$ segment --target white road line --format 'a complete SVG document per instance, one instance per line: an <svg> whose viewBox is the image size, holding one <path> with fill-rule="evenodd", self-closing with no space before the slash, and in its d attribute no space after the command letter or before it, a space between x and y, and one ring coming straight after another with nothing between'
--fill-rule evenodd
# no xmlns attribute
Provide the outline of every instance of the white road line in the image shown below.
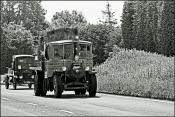
<svg viewBox="0 0 175 117"><path fill-rule="evenodd" d="M37 106L37 104L33 103L26 103L32 105Z"/></svg>
<svg viewBox="0 0 175 117"><path fill-rule="evenodd" d="M72 114L75 114L73 112L65 110L60 110L60 111Z"/></svg>
<svg viewBox="0 0 175 117"><path fill-rule="evenodd" d="M1 98L4 100L10 100L7 98Z"/></svg>

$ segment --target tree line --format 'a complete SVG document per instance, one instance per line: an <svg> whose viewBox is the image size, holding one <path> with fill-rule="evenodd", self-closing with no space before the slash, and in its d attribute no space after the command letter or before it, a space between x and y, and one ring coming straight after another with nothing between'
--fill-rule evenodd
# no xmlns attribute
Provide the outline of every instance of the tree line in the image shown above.
<svg viewBox="0 0 175 117"><path fill-rule="evenodd" d="M175 24L174 26L175 21L174 17L175 11L174 13L175 6L174 1L126 1L123 7L122 22L121 26L122 30L123 43L123 47L130 49L135 48L139 50L144 50L150 52L154 52L168 56L174 56L175 54L175 34L174 36L175 29L174 31Z"/></svg>
<svg viewBox="0 0 175 117"><path fill-rule="evenodd" d="M122 22L121 26L117 26L117 20L114 18L115 14L112 10L109 2L107 2L105 10L102 11L102 15L104 15L104 19L99 19L99 22L96 24L90 24L83 15L82 13L75 10L70 11L64 10L65 11L56 12L53 16L51 22L46 21L45 18L46 10L41 7L41 1L1 1L1 66L1 74L7 72L6 67L11 67L12 55L17 54L33 54L34 50L34 40L38 40L38 37L43 35L46 31L56 29L62 27L74 27L78 28L79 32L79 36L81 40L85 40L93 42L94 64L97 65L103 63L110 55L113 50L113 46L117 45L121 47L130 49L135 48L139 50L143 50L153 52L155 52L169 56L174 55L174 22L173 18L174 14L174 7L172 2L158 1L126 1L124 5L122 17Z"/></svg>

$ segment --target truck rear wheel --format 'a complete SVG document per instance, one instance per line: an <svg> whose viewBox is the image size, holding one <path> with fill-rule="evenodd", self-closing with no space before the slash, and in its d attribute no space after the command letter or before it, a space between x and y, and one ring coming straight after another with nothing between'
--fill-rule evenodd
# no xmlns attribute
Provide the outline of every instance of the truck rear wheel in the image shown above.
<svg viewBox="0 0 175 117"><path fill-rule="evenodd" d="M96 76L95 75L91 75L89 79L89 85L88 83L89 87L89 96L91 97L95 97L96 96L97 84Z"/></svg>
<svg viewBox="0 0 175 117"><path fill-rule="evenodd" d="M41 95L42 87L42 83L40 79L39 81L39 78L37 74L35 75L34 84L34 90L35 96L40 96Z"/></svg>
<svg viewBox="0 0 175 117"><path fill-rule="evenodd" d="M54 75L53 79L54 93L54 94L56 98L60 98L62 96L63 88L61 77L57 76L59 75Z"/></svg>

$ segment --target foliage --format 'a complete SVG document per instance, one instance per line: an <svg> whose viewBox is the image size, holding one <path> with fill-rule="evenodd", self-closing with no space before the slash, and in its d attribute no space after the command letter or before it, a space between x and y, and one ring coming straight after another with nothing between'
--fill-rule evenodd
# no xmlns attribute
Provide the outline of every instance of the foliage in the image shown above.
<svg viewBox="0 0 175 117"><path fill-rule="evenodd" d="M77 12L76 10L72 10L71 14L69 11L65 10L64 11L58 12L55 13L55 16L54 14L51 22L51 26L54 30L55 29L63 27L78 27L84 25L86 25L87 22L85 18L82 14L81 12Z"/></svg>
<svg viewBox="0 0 175 117"><path fill-rule="evenodd" d="M33 44L33 38L32 33L24 28L23 26L12 23L10 23L5 25L3 26L5 27L1 27L1 38L2 36L1 41L1 73L4 73L7 69L4 67L11 67L12 56L18 54L32 54L33 52L32 48Z"/></svg>
<svg viewBox="0 0 175 117"><path fill-rule="evenodd" d="M98 20L103 24L110 25L111 26L115 26L117 23L117 19L114 18L114 16L115 12L112 12L111 5L110 6L109 2L107 2L106 7L107 8L103 11L102 12L104 16L104 20L106 21Z"/></svg>
<svg viewBox="0 0 175 117"><path fill-rule="evenodd" d="M174 1L166 1L164 5L164 8L162 12L161 28L162 29L161 31L160 46L160 51L162 54L170 56L175 55L175 28L174 30L175 26L175 18L174 20L175 14L174 16L175 12L175 6Z"/></svg>
<svg viewBox="0 0 175 117"><path fill-rule="evenodd" d="M123 7L123 11L122 15L123 14L122 18L121 22L122 21L121 27L122 29L123 43L124 41L123 46L129 49L133 48L135 43L134 40L134 32L133 34L134 30L133 32L134 28L134 24L133 23L135 10L134 9L134 3L132 2L126 2L126 0Z"/></svg>
<svg viewBox="0 0 175 117"><path fill-rule="evenodd" d="M109 54L112 50L112 46L115 44L119 44L121 40L121 36L119 31L120 29L105 25L100 24L96 25L90 25L90 24L80 30L79 32L79 36L81 40L85 40L90 41L93 43L94 63L95 64L99 64L105 61Z"/></svg>
<svg viewBox="0 0 175 117"><path fill-rule="evenodd" d="M98 65L95 69L97 70L98 92L104 92L116 94L126 95L137 96L153 98L165 99L174 100L174 58L172 57L166 57L162 55L159 55L155 53L148 53L144 51L140 51L133 49L132 50L122 49L118 47L114 47L112 55L105 62L99 66Z"/></svg>
<svg viewBox="0 0 175 117"><path fill-rule="evenodd" d="M122 22L121 29L122 27L123 46L126 48L130 49L135 48L138 50L144 50L150 52L155 52L163 54L168 56L172 56L175 55L174 46L175 46L174 41L174 21L175 23L174 16L174 2L168 1L127 1L124 3L124 7L122 17Z"/></svg>
<svg viewBox="0 0 175 117"><path fill-rule="evenodd" d="M28 30L30 30L33 35L34 36L38 36L40 33L40 31L44 30L49 27L48 26L48 25L45 21L45 17L43 16L47 13L46 12L41 6L41 1L2 1L1 16L1 25L8 24L11 22L14 22L14 24L22 25Z"/></svg>

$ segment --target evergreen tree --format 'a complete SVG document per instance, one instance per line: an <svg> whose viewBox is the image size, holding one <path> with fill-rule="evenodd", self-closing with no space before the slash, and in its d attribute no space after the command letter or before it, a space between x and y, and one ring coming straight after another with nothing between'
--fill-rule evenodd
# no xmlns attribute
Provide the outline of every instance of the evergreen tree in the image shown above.
<svg viewBox="0 0 175 117"><path fill-rule="evenodd" d="M146 1L137 1L135 7L136 12L134 16L134 25L135 41L135 48L139 50L145 50L146 40L146 35L145 31L146 23L146 14L147 16L146 11Z"/></svg>
<svg viewBox="0 0 175 117"><path fill-rule="evenodd" d="M165 55L170 56L171 56L175 55L175 29L174 31L175 23L174 15L175 13L175 6L174 1L165 1L162 13L161 27L162 29L160 43L160 52Z"/></svg>
<svg viewBox="0 0 175 117"><path fill-rule="evenodd" d="M103 14L105 19L104 21L100 20L98 20L104 24L112 26L115 26L117 23L117 19L114 18L115 14L114 16L115 12L112 12L111 6L108 1L106 5L106 10L102 11Z"/></svg>
<svg viewBox="0 0 175 117"><path fill-rule="evenodd" d="M146 21L145 34L146 40L145 42L146 46L145 44L145 49L146 51L155 52L157 51L158 47L157 33L159 32L157 32L158 26L158 12L156 4L158 2L154 1L148 1L146 5L147 7L147 16L145 17Z"/></svg>
<svg viewBox="0 0 175 117"><path fill-rule="evenodd" d="M123 44L124 47L130 49L134 47L134 42L135 44L134 40L133 27L134 29L133 23L134 17L133 17L135 12L134 9L134 2L126 1L124 4L122 16L122 20L120 21L122 21L121 28L122 30Z"/></svg>

